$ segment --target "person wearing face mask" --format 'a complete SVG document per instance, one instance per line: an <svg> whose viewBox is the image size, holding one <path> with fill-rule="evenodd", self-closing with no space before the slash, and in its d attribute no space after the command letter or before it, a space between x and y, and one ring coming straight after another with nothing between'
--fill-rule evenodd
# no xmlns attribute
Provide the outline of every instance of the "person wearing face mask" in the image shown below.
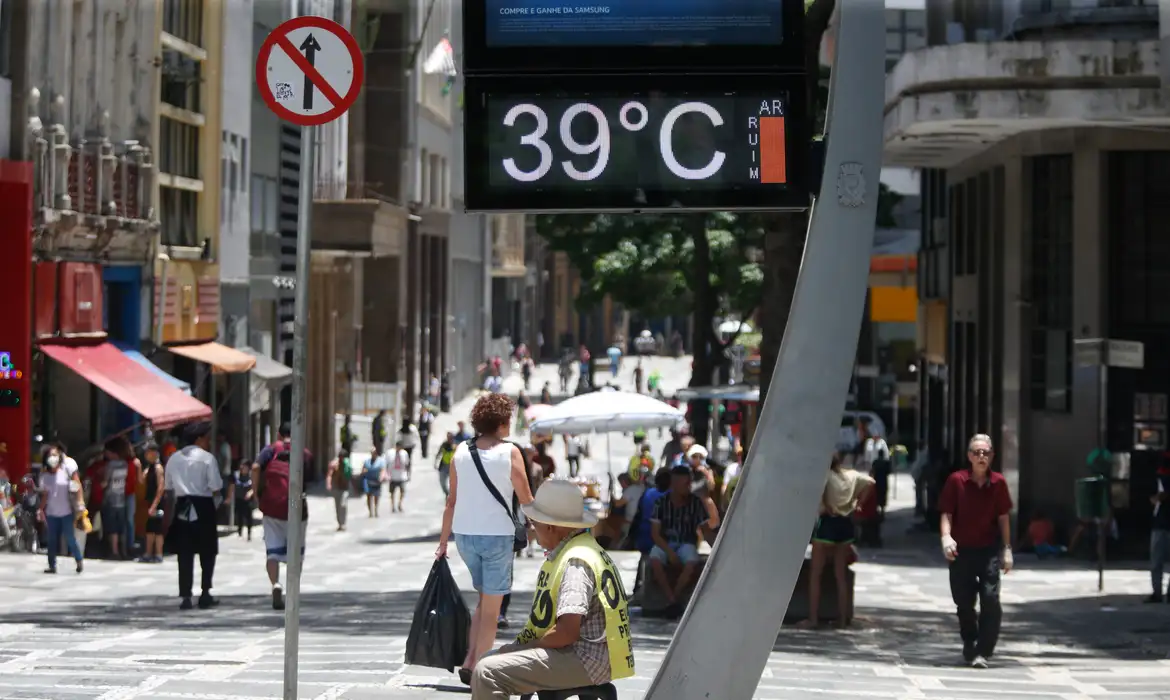
<svg viewBox="0 0 1170 700"><path fill-rule="evenodd" d="M50 445L45 448L42 460L45 469L41 474L39 486L42 496L40 518L46 525L48 567L45 574L57 574L57 560L61 539L65 540L69 553L75 558L77 574L83 572L83 556L74 532L74 512L81 485L76 462L64 460L62 453L57 446Z"/></svg>

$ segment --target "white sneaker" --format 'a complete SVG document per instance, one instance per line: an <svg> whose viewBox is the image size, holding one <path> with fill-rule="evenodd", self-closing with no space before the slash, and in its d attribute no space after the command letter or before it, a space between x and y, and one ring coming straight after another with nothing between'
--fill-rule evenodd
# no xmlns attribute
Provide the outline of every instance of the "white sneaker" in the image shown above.
<svg viewBox="0 0 1170 700"><path fill-rule="evenodd" d="M977 669L987 669L989 666L987 659L981 655L976 655L974 659L971 662L971 667Z"/></svg>

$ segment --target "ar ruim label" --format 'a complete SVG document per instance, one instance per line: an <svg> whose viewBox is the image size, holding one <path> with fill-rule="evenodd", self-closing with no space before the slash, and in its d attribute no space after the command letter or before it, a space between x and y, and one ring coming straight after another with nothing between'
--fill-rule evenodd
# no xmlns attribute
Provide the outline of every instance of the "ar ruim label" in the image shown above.
<svg viewBox="0 0 1170 700"><path fill-rule="evenodd" d="M783 100L773 100L761 100L757 116L748 117L749 128L748 139L751 150L751 163L749 167L749 176L751 180L766 184L787 184L785 117Z"/></svg>

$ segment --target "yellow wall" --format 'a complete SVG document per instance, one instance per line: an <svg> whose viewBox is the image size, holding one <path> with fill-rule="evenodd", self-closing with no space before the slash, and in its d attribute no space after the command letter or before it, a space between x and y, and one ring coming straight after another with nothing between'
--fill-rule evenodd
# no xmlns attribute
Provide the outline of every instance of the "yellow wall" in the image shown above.
<svg viewBox="0 0 1170 700"><path fill-rule="evenodd" d="M904 287L878 286L870 288L870 311L871 321L875 323L892 322L914 323L917 319L918 303L916 287L912 286Z"/></svg>
<svg viewBox="0 0 1170 700"><path fill-rule="evenodd" d="M159 315L162 314L162 344L215 340L218 334L220 300L219 295L219 264L211 262L174 260L164 262L156 260L154 268L155 281L154 292L155 315L151 333L152 339L157 336ZM160 306L164 276L166 281L166 307Z"/></svg>

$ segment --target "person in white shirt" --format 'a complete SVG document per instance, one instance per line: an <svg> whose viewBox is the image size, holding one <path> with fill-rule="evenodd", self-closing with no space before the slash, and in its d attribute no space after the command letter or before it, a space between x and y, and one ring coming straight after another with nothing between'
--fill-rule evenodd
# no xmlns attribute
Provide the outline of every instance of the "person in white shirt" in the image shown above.
<svg viewBox="0 0 1170 700"><path fill-rule="evenodd" d="M580 468L580 462L582 450L582 446L580 437L576 435L566 435L565 440L566 458L570 478L574 478L578 475Z"/></svg>
<svg viewBox="0 0 1170 700"><path fill-rule="evenodd" d="M887 503L887 497L892 470L891 451L883 437L879 435L874 435L866 439L865 448L865 460L869 467L870 474L875 480L875 488L879 510L884 513Z"/></svg>
<svg viewBox="0 0 1170 700"><path fill-rule="evenodd" d="M177 550L179 575L180 609L191 610L195 555L199 555L202 578L201 594L198 600L198 608L205 609L213 607L219 603L211 594L215 564L218 553L218 535L216 523L217 500L223 488L222 478L217 460L209 450L211 425L205 422L187 426L184 432L185 447L173 454L165 465L164 488L174 503L171 511L175 514L171 530Z"/></svg>
<svg viewBox="0 0 1170 700"><path fill-rule="evenodd" d="M405 490L405 485L409 478L410 455L404 447L403 441L399 440L396 444L393 453L387 461L388 469L389 495L392 512L403 512L403 502ZM394 499L397 493L397 500Z"/></svg>
<svg viewBox="0 0 1170 700"><path fill-rule="evenodd" d="M408 458L407 470L410 471L410 466L409 461L413 459L414 451L419 444L420 438L417 427L412 423L410 419L405 419L397 437L398 447L403 449L407 452Z"/></svg>
<svg viewBox="0 0 1170 700"><path fill-rule="evenodd" d="M506 440L509 435L515 404L503 394L487 394L478 399L471 413L471 423L479 437L457 446L450 475L450 490L445 507L436 559L446 557L449 540L453 534L461 557L471 574L472 584L479 596L469 633L467 654L459 671L460 681L470 686L472 671L480 658L490 651L495 640L504 598L511 592L513 563L518 525L517 506L533 502L527 467L519 446Z"/></svg>
<svg viewBox="0 0 1170 700"><path fill-rule="evenodd" d="M57 559L61 538L65 538L69 553L75 558L77 574L83 572L83 555L74 532L74 507L81 489L76 462L70 459L63 459L63 453L56 445L50 445L45 448L42 461L45 470L41 473L38 487L41 493L40 514L46 525L46 537L48 564L45 574L57 574Z"/></svg>

